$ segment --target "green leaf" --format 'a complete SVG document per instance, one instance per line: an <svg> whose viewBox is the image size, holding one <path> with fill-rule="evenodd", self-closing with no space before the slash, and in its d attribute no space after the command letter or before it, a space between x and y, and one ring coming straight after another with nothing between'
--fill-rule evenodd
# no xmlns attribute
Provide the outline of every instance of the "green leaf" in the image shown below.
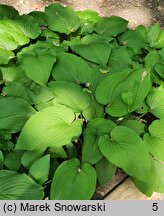
<svg viewBox="0 0 164 216"><path fill-rule="evenodd" d="M150 69L155 67L157 63L163 62L162 61L162 59L161 59L158 51L154 50L150 52L149 52L147 56L145 58L145 66L146 68L150 68Z"/></svg>
<svg viewBox="0 0 164 216"><path fill-rule="evenodd" d="M96 129L92 128L88 128L84 130L83 135L83 141L84 139L82 146L82 162L86 162L92 164L90 165L97 163L102 157L103 156L99 149L98 145L98 141L99 137L98 138Z"/></svg>
<svg viewBox="0 0 164 216"><path fill-rule="evenodd" d="M38 44L34 44L36 45L30 45L30 46L25 48L19 53L18 54L18 59L19 59L21 63L21 67L24 69L27 76L28 77L37 83L41 85L45 86L48 81L49 78L54 64L56 60L56 54L55 50L49 48L44 45Z"/></svg>
<svg viewBox="0 0 164 216"><path fill-rule="evenodd" d="M151 196L153 192L158 192L163 194L164 192L164 185L163 181L164 177L164 167L163 163L159 162L160 161L154 160L152 157L152 167L151 178L148 178L146 182L144 182L134 178L133 180L136 186L140 191L148 196Z"/></svg>
<svg viewBox="0 0 164 216"><path fill-rule="evenodd" d="M96 25L95 29L94 29L98 34L103 35L112 36L116 36L121 33L125 31L127 27L128 23L128 21L120 17L116 16L112 16L110 17L102 17L98 23Z"/></svg>
<svg viewBox="0 0 164 216"><path fill-rule="evenodd" d="M91 100L89 107L85 110L84 110L82 114L83 114L84 117L87 121L91 121L89 120L96 118L103 117L104 113L104 107L96 101L96 100L92 95Z"/></svg>
<svg viewBox="0 0 164 216"><path fill-rule="evenodd" d="M86 23L88 21L95 23L97 23L100 19L100 18L97 12L89 9L85 9L87 10L79 11L75 12L78 14L79 18L82 23Z"/></svg>
<svg viewBox="0 0 164 216"><path fill-rule="evenodd" d="M0 64L8 64L11 59L15 57L14 53L8 50L2 49L0 47Z"/></svg>
<svg viewBox="0 0 164 216"><path fill-rule="evenodd" d="M10 141L11 139L11 134L10 133L6 133L3 131L1 131L0 134L0 149L3 150L10 150L14 148L14 144Z"/></svg>
<svg viewBox="0 0 164 216"><path fill-rule="evenodd" d="M46 17L44 12L40 11L33 11L28 14L28 15L32 16L37 23L39 23L40 26L47 26Z"/></svg>
<svg viewBox="0 0 164 216"><path fill-rule="evenodd" d="M53 146L55 147L50 147L47 152L50 154L51 158L58 158L56 157L63 158L67 158L67 155L65 151L62 146L57 146L59 147Z"/></svg>
<svg viewBox="0 0 164 216"><path fill-rule="evenodd" d="M50 167L50 155L46 155L42 157L33 163L31 167L30 166L29 174L35 181L42 185L44 183L48 180L48 178Z"/></svg>
<svg viewBox="0 0 164 216"><path fill-rule="evenodd" d="M117 167L104 157L97 163L96 162L95 168L97 175L97 176L100 186L103 186L112 179L113 175L116 173Z"/></svg>
<svg viewBox="0 0 164 216"><path fill-rule="evenodd" d="M143 135L145 132L145 124L140 121L136 120L127 120L123 121L120 125L121 126L125 126L131 129L137 133L139 135Z"/></svg>
<svg viewBox="0 0 164 216"><path fill-rule="evenodd" d="M156 117L160 118L164 118L164 90L162 86L161 87L155 88L153 88L153 89L148 96L146 101L147 101L148 106L150 107L149 112L156 116Z"/></svg>
<svg viewBox="0 0 164 216"><path fill-rule="evenodd" d="M21 165L21 160L23 153L23 151L17 150L12 150L14 151L10 151L5 154L4 165L9 169L13 171L18 171Z"/></svg>
<svg viewBox="0 0 164 216"><path fill-rule="evenodd" d="M79 27L80 26L80 22L78 16L77 16L75 11L70 7L64 7L61 5L57 3L54 3L45 8L45 12L47 20L48 25L51 30L58 32L67 34L67 35L71 33L76 31Z"/></svg>
<svg viewBox="0 0 164 216"><path fill-rule="evenodd" d="M19 15L18 11L13 7L8 5L0 4L0 19L7 18L11 18L12 19L18 17Z"/></svg>
<svg viewBox="0 0 164 216"><path fill-rule="evenodd" d="M150 74L142 69L137 69L133 71L130 70L130 69L126 69L122 71L123 72L112 74L110 75L101 82L98 86L96 90L96 98L98 102L105 105L105 104L109 105L106 108L106 112L112 116L118 117L121 116L125 115L130 112L132 112L141 107L145 98L149 92L151 85Z"/></svg>
<svg viewBox="0 0 164 216"><path fill-rule="evenodd" d="M22 83L27 83L25 82L29 81L29 78L27 78L24 72L21 68L22 67L18 66L12 65L13 66L5 67L1 67L2 74L3 76L3 80L4 82L11 81L18 81Z"/></svg>
<svg viewBox="0 0 164 216"><path fill-rule="evenodd" d="M90 200L95 190L96 184L96 173L94 169L90 164L86 163L79 164L81 162L77 159L72 159L62 163L57 169L54 175L51 187L50 198L50 199L55 200Z"/></svg>
<svg viewBox="0 0 164 216"><path fill-rule="evenodd" d="M16 172L12 171L4 170L0 170L0 180L1 184L0 191L0 200L38 200L42 199L44 194L43 189L43 188L32 180L28 175L24 174L20 174Z"/></svg>
<svg viewBox="0 0 164 216"><path fill-rule="evenodd" d="M32 164L40 158L41 158L45 151L45 148L44 150L42 149L40 150L39 148L38 150L30 151L25 151L22 157L21 161L22 165L28 169L30 168Z"/></svg>
<svg viewBox="0 0 164 216"><path fill-rule="evenodd" d="M87 93L88 92L83 91L83 89L77 84L69 82L63 81L57 81L53 82L53 81L48 84L48 87L49 85L51 91L53 92L55 96L55 101L56 99L57 103L61 104L73 110L74 112L79 113L80 113L87 109L90 103L90 99Z"/></svg>
<svg viewBox="0 0 164 216"><path fill-rule="evenodd" d="M104 105L109 104L111 104L114 100L117 95L121 93L123 89L118 89L118 91L116 91L116 88L118 88L120 83L127 79L131 72L132 71L128 69L119 73L111 74L103 80L102 81L98 86L96 90L96 98L99 103Z"/></svg>
<svg viewBox="0 0 164 216"><path fill-rule="evenodd" d="M3 153L0 149L0 169L3 169L3 165L4 159Z"/></svg>
<svg viewBox="0 0 164 216"><path fill-rule="evenodd" d="M158 23L154 25L153 25L149 31L147 35L147 37L151 47L158 48L164 48L164 30L161 30L160 28L160 24Z"/></svg>
<svg viewBox="0 0 164 216"><path fill-rule="evenodd" d="M40 35L41 31L39 24L32 16L27 15L23 15L19 17L18 17L15 21L19 28L21 32L29 38L34 39L35 39Z"/></svg>
<svg viewBox="0 0 164 216"><path fill-rule="evenodd" d="M113 128L117 126L114 122L108 119L100 118L94 118L96 119L92 119L91 122L90 120L87 126L89 128L93 128L97 130L97 136L101 136L101 135L110 133Z"/></svg>
<svg viewBox="0 0 164 216"><path fill-rule="evenodd" d="M116 127L111 131L110 136L106 135L101 136L98 142L99 147L104 156L112 163L121 168L128 174L133 177L135 177L142 181L147 181L148 175L150 178L151 172L151 162L149 154L146 146L140 137L132 130L124 126L119 126L117 127Z"/></svg>
<svg viewBox="0 0 164 216"><path fill-rule="evenodd" d="M84 37L80 40L75 39L70 42L71 49L82 57L92 62L102 65L106 65L108 61L111 51L111 47L106 39L98 35L94 34L92 35L88 35Z"/></svg>
<svg viewBox="0 0 164 216"><path fill-rule="evenodd" d="M155 65L155 69L156 71L159 75L160 76L163 78L164 78L164 64L160 63L158 63Z"/></svg>
<svg viewBox="0 0 164 216"><path fill-rule="evenodd" d="M164 119L159 119L161 120L157 120L153 121L149 127L149 133L146 133L144 136L144 142L147 144L148 150L153 156L162 161L164 161Z"/></svg>
<svg viewBox="0 0 164 216"><path fill-rule="evenodd" d="M38 112L29 119L22 130L17 142L16 147L18 149L31 150L44 149L48 147L59 146L65 145L69 143L73 140L77 138L81 133L81 124L79 120L75 120L75 116L72 110L63 106L56 105L56 106L46 108L39 112Z"/></svg>
<svg viewBox="0 0 164 216"><path fill-rule="evenodd" d="M91 80L92 72L91 67L84 61L81 58L69 53L63 53L65 52L61 53L57 56L57 61L54 66L52 73L53 76L55 80L59 80L68 81L79 83L86 83L90 81Z"/></svg>
<svg viewBox="0 0 164 216"><path fill-rule="evenodd" d="M147 39L145 35L136 30L127 29L129 30L126 31L120 36L119 41L121 44L133 49L136 52L142 48L146 48L148 45Z"/></svg>
<svg viewBox="0 0 164 216"><path fill-rule="evenodd" d="M113 73L122 71L124 69L130 67L130 66L132 63L132 61L129 54L128 53L126 48L124 47L119 47L117 48L113 50L112 50L108 63L108 65Z"/></svg>
<svg viewBox="0 0 164 216"><path fill-rule="evenodd" d="M26 122L35 112L35 111L27 102L20 98L8 97L6 97L0 96L0 130L9 132L14 133L20 131Z"/></svg>

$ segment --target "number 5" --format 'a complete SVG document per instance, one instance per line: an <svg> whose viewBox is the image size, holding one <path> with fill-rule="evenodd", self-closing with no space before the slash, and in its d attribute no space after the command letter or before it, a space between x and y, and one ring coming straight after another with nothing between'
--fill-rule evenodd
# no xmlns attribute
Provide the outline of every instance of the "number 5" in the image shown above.
<svg viewBox="0 0 164 216"><path fill-rule="evenodd" d="M157 211L158 209L158 203L153 203L152 209L153 211Z"/></svg>

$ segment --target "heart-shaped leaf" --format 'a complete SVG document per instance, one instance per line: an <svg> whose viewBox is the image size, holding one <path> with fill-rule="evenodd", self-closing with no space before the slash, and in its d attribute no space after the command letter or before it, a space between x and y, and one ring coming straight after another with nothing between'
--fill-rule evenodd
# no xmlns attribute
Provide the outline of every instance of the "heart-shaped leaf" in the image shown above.
<svg viewBox="0 0 164 216"><path fill-rule="evenodd" d="M44 149L48 147L59 146L65 145L69 143L73 140L77 138L81 133L81 124L79 120L75 120L75 116L72 110L63 106L56 105L58 106L54 106L46 108L32 116L27 122L22 130L17 142L16 147L17 149L32 150Z"/></svg>
<svg viewBox="0 0 164 216"><path fill-rule="evenodd" d="M149 127L149 133L146 133L144 136L144 141L147 145L148 149L151 154L157 158L162 161L164 161L164 119L159 119L161 120L155 120Z"/></svg>
<svg viewBox="0 0 164 216"><path fill-rule="evenodd" d="M48 25L51 30L62 33L69 34L72 32L74 32L79 28L80 24L79 18L78 17L74 10L70 7L64 7L61 5L57 3L53 3L55 4L52 4L47 7L46 6L45 12Z"/></svg>
<svg viewBox="0 0 164 216"><path fill-rule="evenodd" d="M43 188L38 184L31 179L28 175L24 174L20 174L16 172L7 170L0 170L0 180L1 184L0 191L0 200L39 200L43 198L44 192Z"/></svg>
<svg viewBox="0 0 164 216"><path fill-rule="evenodd" d="M135 132L128 128L123 126L117 126L111 131L110 136L106 135L101 136L98 142L99 147L104 156L110 161L117 166L121 168L128 174L133 177L135 177L141 180L142 181L147 181L148 175L150 178L151 172L151 162L149 154L146 146L142 140Z"/></svg>
<svg viewBox="0 0 164 216"><path fill-rule="evenodd" d="M21 63L21 67L24 69L27 76L28 77L41 85L45 86L48 81L49 78L54 64L56 60L56 54L55 50L45 46L40 43L41 44L35 44L23 49L18 55L18 57Z"/></svg>
<svg viewBox="0 0 164 216"><path fill-rule="evenodd" d="M50 198L53 200L90 200L95 190L96 184L96 173L94 169L90 164L86 163L79 164L81 162L77 159L72 159L62 163L57 169L54 175L52 183L51 188Z"/></svg>

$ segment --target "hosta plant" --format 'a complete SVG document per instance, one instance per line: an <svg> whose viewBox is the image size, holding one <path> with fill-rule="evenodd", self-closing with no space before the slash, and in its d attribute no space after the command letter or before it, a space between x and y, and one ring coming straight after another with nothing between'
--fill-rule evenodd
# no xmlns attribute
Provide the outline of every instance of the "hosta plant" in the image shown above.
<svg viewBox="0 0 164 216"><path fill-rule="evenodd" d="M154 192L164 193L164 170L162 161L164 161L164 32L158 23L147 28L141 25L132 30L128 28L128 21L120 17L115 16L107 17L101 17L94 11L88 10L75 12L71 7L64 7L57 3L47 6L44 12L34 11L26 15L20 15L12 6L0 5L0 144L0 199L43 199L48 196L49 199L68 200L92 199L97 185L102 186L108 182L119 168L123 169L130 177L140 191L149 196Z"/></svg>

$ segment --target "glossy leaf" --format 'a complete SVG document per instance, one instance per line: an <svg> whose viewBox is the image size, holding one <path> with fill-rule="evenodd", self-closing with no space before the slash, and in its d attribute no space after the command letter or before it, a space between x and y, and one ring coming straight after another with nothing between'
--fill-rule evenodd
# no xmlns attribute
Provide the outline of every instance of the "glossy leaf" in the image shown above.
<svg viewBox="0 0 164 216"><path fill-rule="evenodd" d="M0 200L38 200L42 199L44 194L43 189L43 188L31 179L28 175L24 174L17 173L13 171L5 170L0 170L0 180L1 184L0 191Z"/></svg>
<svg viewBox="0 0 164 216"><path fill-rule="evenodd" d="M79 19L74 10L70 7L64 7L61 5L57 3L53 3L55 4L52 4L47 7L46 6L45 12L47 20L47 22L51 30L62 33L69 34L72 32L74 32L79 28L80 24L80 23Z"/></svg>
<svg viewBox="0 0 164 216"><path fill-rule="evenodd" d="M44 183L48 180L48 178L50 167L50 155L46 155L42 157L33 163L31 167L30 166L29 174L32 178L40 184L42 185Z"/></svg>
<svg viewBox="0 0 164 216"><path fill-rule="evenodd" d="M17 142L16 147L18 149L31 150L44 149L48 147L59 146L65 145L69 143L73 140L77 138L81 133L81 124L79 120L75 120L75 116L72 110L63 106L57 106L49 107L42 110L42 111L38 112L29 119L22 130Z"/></svg>
<svg viewBox="0 0 164 216"><path fill-rule="evenodd" d="M55 200L86 200L91 199L92 196L95 190L96 184L96 173L94 169L90 164L86 163L79 164L81 162L77 159L72 159L62 163L57 169L54 175L51 187L50 199Z"/></svg>

